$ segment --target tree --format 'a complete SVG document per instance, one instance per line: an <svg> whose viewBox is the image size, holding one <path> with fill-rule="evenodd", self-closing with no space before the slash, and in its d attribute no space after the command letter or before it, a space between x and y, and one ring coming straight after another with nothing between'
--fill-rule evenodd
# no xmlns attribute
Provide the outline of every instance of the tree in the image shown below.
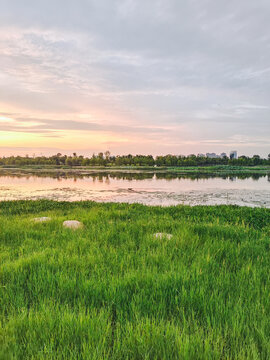
<svg viewBox="0 0 270 360"><path fill-rule="evenodd" d="M105 151L105 157L107 161L109 160L110 156L110 151L106 150L108 151Z"/></svg>
<svg viewBox="0 0 270 360"><path fill-rule="evenodd" d="M67 164L65 165L72 166L73 164L72 157L68 156L70 157L67 157L65 163Z"/></svg>
<svg viewBox="0 0 270 360"><path fill-rule="evenodd" d="M255 165L259 165L260 163L260 156L258 155L254 155L252 159L253 160L253 164Z"/></svg>

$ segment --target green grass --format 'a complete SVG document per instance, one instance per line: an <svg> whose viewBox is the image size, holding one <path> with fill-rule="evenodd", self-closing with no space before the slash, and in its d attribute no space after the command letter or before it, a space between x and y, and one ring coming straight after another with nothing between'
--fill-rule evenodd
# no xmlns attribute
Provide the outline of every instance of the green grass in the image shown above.
<svg viewBox="0 0 270 360"><path fill-rule="evenodd" d="M164 208L139 205L53 202L44 200L37 201L0 202L0 359L224 359L270 359L270 271L270 210L223 206L213 207L198 206L193 208L185 206ZM84 228L75 231L62 228L62 221L74 218L83 222ZM51 216L53 221L46 223L34 223L31 219L38 216ZM153 238L155 232L165 232L173 234L171 240Z"/></svg>
<svg viewBox="0 0 270 360"><path fill-rule="evenodd" d="M53 165L27 165L23 166L11 165L0 165L0 170L2 174L19 171L27 173L44 173L65 172L79 173L85 174L93 172L106 172L123 171L130 172L135 171L148 172L146 171L155 172L165 172L181 174L198 174L221 175L236 175L247 174L270 175L270 166L268 165L249 166L229 165L219 165L197 166L184 166L170 167L162 166L158 167L150 166L71 166L63 165L59 166Z"/></svg>

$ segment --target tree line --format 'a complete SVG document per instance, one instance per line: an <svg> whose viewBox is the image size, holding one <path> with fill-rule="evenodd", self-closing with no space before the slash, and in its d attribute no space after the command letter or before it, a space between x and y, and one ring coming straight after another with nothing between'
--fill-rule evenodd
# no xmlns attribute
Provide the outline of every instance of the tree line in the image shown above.
<svg viewBox="0 0 270 360"><path fill-rule="evenodd" d="M186 156L180 155L172 155L156 156L155 158L151 155L111 155L109 151L104 152L106 153L101 152L90 157L86 157L75 153L71 156L65 155L58 153L52 156L16 156L0 157L0 165L5 166L43 165L68 166L72 167L75 166L143 166L171 167L192 166L207 166L220 165L243 166L247 166L270 165L270 153L267 158L261 158L258 154L250 157L244 155L234 159L225 156L221 158L210 158L202 156L190 155Z"/></svg>

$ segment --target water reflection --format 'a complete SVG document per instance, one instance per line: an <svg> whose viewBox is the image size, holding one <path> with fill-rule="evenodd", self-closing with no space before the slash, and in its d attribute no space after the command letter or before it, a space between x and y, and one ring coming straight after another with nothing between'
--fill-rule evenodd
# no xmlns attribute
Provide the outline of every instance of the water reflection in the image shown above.
<svg viewBox="0 0 270 360"><path fill-rule="evenodd" d="M79 200L109 201L118 202L138 202L151 205L167 205L188 204L192 205L203 204L232 204L252 206L261 206L270 207L270 175L242 173L236 174L218 174L190 173L182 174L173 172L147 171L142 172L136 171L131 172L123 171L86 171L82 172L74 171L38 171L32 172L14 169L10 170L0 169L0 200L33 199L46 198L56 200L66 200L70 201Z"/></svg>
<svg viewBox="0 0 270 360"><path fill-rule="evenodd" d="M119 171L115 172L98 172L84 173L69 171L52 171L32 172L16 171L1 169L0 172L0 178L4 178L7 177L17 179L23 178L28 179L32 179L33 177L40 178L48 178L55 179L59 182L65 179L71 179L75 182L79 179L91 179L95 182L96 181L103 183L110 184L111 179L130 181L137 180L166 180L168 181L178 179L188 179L191 181L195 181L205 179L220 179L232 181L251 179L255 181L259 180L261 178L266 178L269 183L270 181L270 174L266 175L264 174L246 173L234 175L227 175L215 173L215 174L192 173L188 174L178 174L174 172L123 172Z"/></svg>

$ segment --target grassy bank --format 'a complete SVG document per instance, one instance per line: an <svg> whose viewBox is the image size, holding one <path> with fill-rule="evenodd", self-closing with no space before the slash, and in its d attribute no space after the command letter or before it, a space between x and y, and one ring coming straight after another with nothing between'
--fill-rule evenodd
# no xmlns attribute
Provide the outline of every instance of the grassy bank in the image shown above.
<svg viewBox="0 0 270 360"><path fill-rule="evenodd" d="M74 166L58 166L39 165L35 166L23 166L19 167L15 166L0 166L0 176L11 175L19 176L29 174L34 174L38 176L84 176L96 174L108 174L106 173L115 174L126 174L124 173L133 174L171 174L177 176L248 176L257 175L259 176L270 175L270 166L232 166L228 165L210 166L168 167L156 167L134 166L124 166L120 167L112 166L105 167L99 166L94 167Z"/></svg>
<svg viewBox="0 0 270 360"><path fill-rule="evenodd" d="M268 359L270 355L270 303L269 299L270 281L269 265L270 210L220 206L216 207L146 207L142 205L50 202L40 201L0 202L0 359L223 359ZM84 227L76 231L62 228L62 221L74 218L83 222ZM52 221L45 223L36 223L30 220L39 216L52 216ZM158 231L174 235L171 239L153 237Z"/></svg>

